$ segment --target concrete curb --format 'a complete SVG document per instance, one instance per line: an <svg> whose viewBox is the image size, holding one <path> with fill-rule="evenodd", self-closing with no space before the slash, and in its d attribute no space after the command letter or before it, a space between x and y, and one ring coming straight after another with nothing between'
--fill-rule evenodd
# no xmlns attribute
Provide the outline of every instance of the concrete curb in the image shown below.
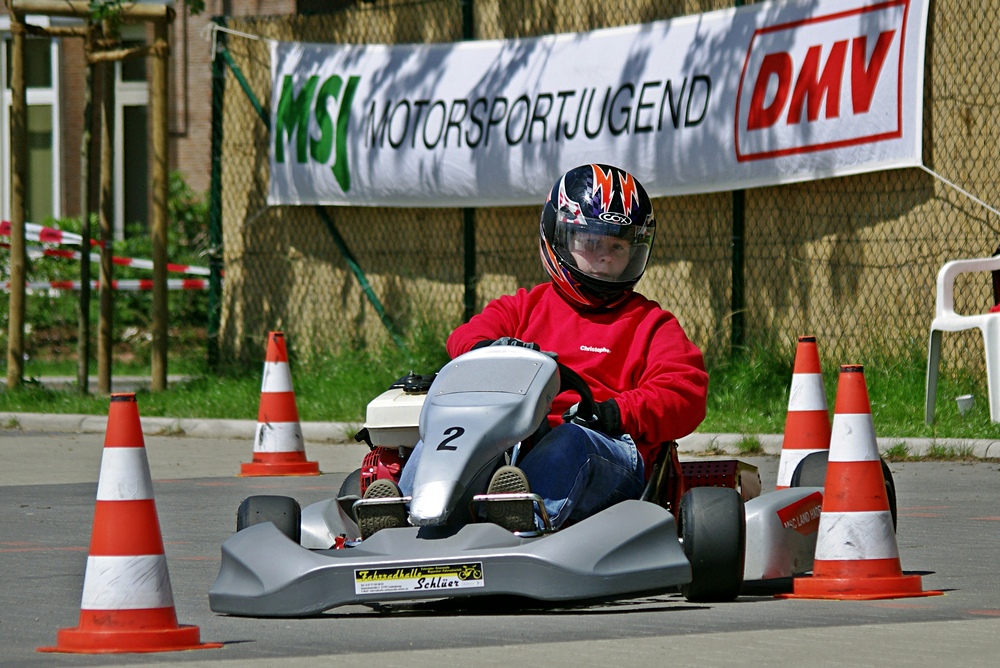
<svg viewBox="0 0 1000 668"><path fill-rule="evenodd" d="M156 417L140 417L142 431L146 435L231 439L254 440L258 423L253 420L240 420ZM33 432L73 433L104 433L107 425L107 416L67 414L0 413L0 429L16 429ZM332 422L301 422L304 439L309 442L352 443L354 434L361 428L361 424Z"/></svg>
<svg viewBox="0 0 1000 668"><path fill-rule="evenodd" d="M1000 441L990 440L958 439L942 439L907 437L881 437L876 439L880 453L903 443L911 456L922 456L938 451L944 451L954 455L961 455L984 459L1000 458ZM679 451L689 453L723 452L728 454L739 453L741 444L757 440L767 455L780 455L783 439L783 434L763 434L757 435L696 433L678 440Z"/></svg>
<svg viewBox="0 0 1000 668"><path fill-rule="evenodd" d="M202 419L198 418L184 419L161 417L140 417L142 428L145 435L232 439L240 439L253 442L257 426L256 420ZM107 416L65 414L0 413L0 430L18 429L33 432L74 433L102 433L106 430ZM903 437L877 437L878 448L882 452L903 443L911 455L922 456L938 450L983 459L1000 458L1000 441L991 440L913 438ZM752 435L725 433L696 433L679 440L679 452L693 454L716 453L739 454L747 448L740 446L757 441L768 455L780 455L783 438L782 434L764 434ZM300 422L306 442L325 443L354 443L354 434L363 426L359 423L331 422Z"/></svg>

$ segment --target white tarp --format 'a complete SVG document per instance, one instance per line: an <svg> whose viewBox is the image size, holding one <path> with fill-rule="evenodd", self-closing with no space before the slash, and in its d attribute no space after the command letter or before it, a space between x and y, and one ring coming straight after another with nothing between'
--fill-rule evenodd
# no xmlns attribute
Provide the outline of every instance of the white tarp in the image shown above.
<svg viewBox="0 0 1000 668"><path fill-rule="evenodd" d="M540 203L559 174L579 164L602 161L634 172L652 196L697 193L779 184L921 164L923 66L928 0L818 0L770 2L636 26L530 39L398 46L279 43L273 44L269 203L412 206L484 206Z"/></svg>

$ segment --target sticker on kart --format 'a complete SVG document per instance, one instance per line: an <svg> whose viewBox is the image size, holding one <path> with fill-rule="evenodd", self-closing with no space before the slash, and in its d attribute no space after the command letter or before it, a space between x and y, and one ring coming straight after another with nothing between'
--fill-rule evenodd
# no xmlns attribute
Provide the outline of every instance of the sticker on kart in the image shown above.
<svg viewBox="0 0 1000 668"><path fill-rule="evenodd" d="M403 568L371 569L354 569L356 595L401 592L446 591L458 589L480 587L484 587L483 567L481 562L465 562L459 563Z"/></svg>
<svg viewBox="0 0 1000 668"><path fill-rule="evenodd" d="M815 533L818 529L822 506L822 494L815 492L777 511L778 516L784 528L794 530L803 535L808 535Z"/></svg>

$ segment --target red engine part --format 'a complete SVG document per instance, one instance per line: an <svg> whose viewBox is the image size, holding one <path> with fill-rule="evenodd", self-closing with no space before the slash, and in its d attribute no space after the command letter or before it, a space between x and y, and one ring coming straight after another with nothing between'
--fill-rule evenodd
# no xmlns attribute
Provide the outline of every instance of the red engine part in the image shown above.
<svg viewBox="0 0 1000 668"><path fill-rule="evenodd" d="M360 490L362 497L371 483L378 479L389 479L398 484L403 464L397 448L375 447L365 456L362 465L360 479Z"/></svg>
<svg viewBox="0 0 1000 668"><path fill-rule="evenodd" d="M728 487L739 491L745 502L761 494L761 483L759 473L755 467L737 460L706 460L704 461L685 461L680 464L681 469L687 488L706 486Z"/></svg>

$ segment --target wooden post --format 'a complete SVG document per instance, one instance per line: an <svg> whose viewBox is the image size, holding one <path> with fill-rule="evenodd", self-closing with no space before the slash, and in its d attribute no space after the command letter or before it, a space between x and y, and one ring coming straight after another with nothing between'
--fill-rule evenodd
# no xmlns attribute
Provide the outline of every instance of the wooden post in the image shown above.
<svg viewBox="0 0 1000 668"><path fill-rule="evenodd" d="M111 382L113 331L113 292L112 288L113 274L112 252L113 232L113 178L112 174L115 92L114 63L107 62L96 65L102 79L101 112L101 154L99 220L101 245L98 340L98 392L108 395L111 391Z"/></svg>
<svg viewBox="0 0 1000 668"><path fill-rule="evenodd" d="M12 96L10 130L11 140L11 164L12 182L10 246L10 280L7 365L7 384L9 389L20 388L23 382L24 353L25 284L26 274L25 221L27 163L27 113L24 59L25 27L19 15L11 13L12 46L11 71L11 90Z"/></svg>
<svg viewBox="0 0 1000 668"><path fill-rule="evenodd" d="M169 190L168 175L168 126L167 109L168 87L167 75L169 51L167 21L159 21L154 24L154 37L155 57L153 62L150 89L153 161L152 179L153 193L152 211L153 277L151 389L155 392L167 389L168 345L168 324L169 320L167 282L167 250L169 217L167 203Z"/></svg>
<svg viewBox="0 0 1000 668"><path fill-rule="evenodd" d="M91 14L90 2L86 0L10 0L8 4L12 14L16 13L22 16L26 14L34 14L52 16L86 18ZM172 18L174 10L167 4L142 3L124 2L122 6L122 16L128 22L156 22L168 17Z"/></svg>

